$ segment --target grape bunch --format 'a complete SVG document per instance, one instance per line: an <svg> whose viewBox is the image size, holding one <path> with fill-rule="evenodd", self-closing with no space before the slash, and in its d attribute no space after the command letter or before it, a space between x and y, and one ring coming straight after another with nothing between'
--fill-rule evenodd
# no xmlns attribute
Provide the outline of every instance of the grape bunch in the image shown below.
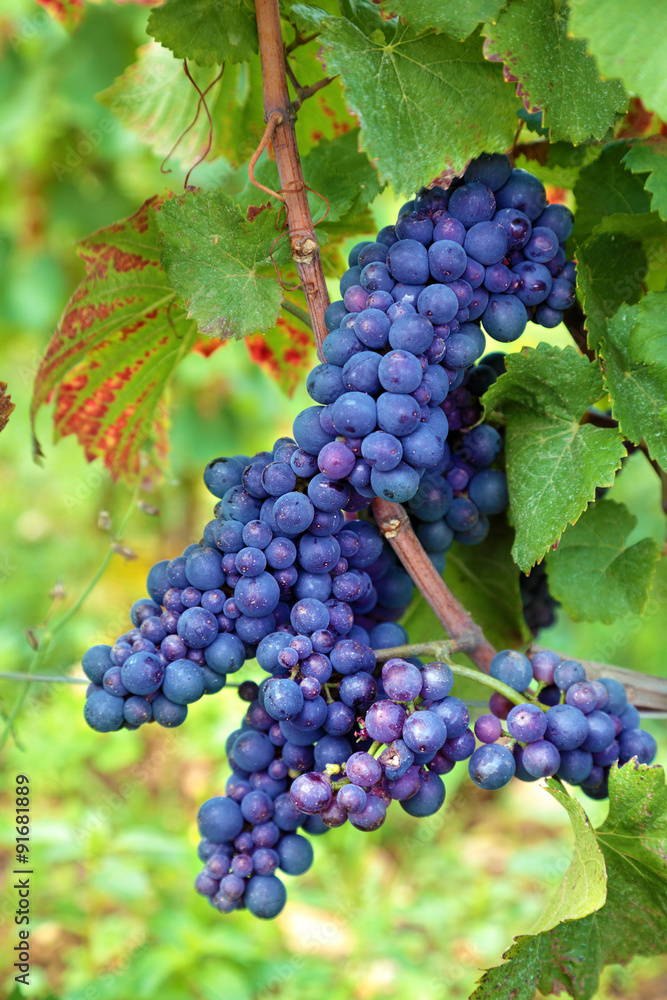
<svg viewBox="0 0 667 1000"><path fill-rule="evenodd" d="M86 651L81 664L90 681L84 712L88 725L102 733L152 722L171 727L180 725L187 717L188 705L223 688L227 678L254 657L262 640L288 624L295 607L319 606L324 628L331 627L334 635L367 644L387 643L387 627L403 614L413 594L413 584L371 520L346 520L343 511L334 507L328 494L309 489L317 475L314 456L298 448L293 439L280 438L269 452L212 461L206 468L203 480L219 501L199 543L188 546L181 556L155 564L147 578L148 597L136 601L131 610L132 629L118 637L114 645L99 644ZM405 631L393 625L392 640L406 641Z"/></svg>
<svg viewBox="0 0 667 1000"><path fill-rule="evenodd" d="M551 650L539 650L531 660L520 652L507 650L497 654L491 662L490 675L518 692L529 694L531 700L517 706L496 691L490 698L491 714L482 716L475 722L475 734L483 744L471 757L469 768L473 781L484 789L499 789L514 776L523 781L532 781L552 775L570 784L579 785L590 798L607 798L609 769L615 764L622 766L635 757L641 763L651 764L658 749L653 736L640 728L639 712L628 700L624 685L611 677L588 681L582 664L574 660L562 660ZM504 746L495 742L502 736L514 741L512 746ZM536 698L529 686L537 681Z"/></svg>
<svg viewBox="0 0 667 1000"><path fill-rule="evenodd" d="M147 722L156 722L165 727L174 727L184 723L189 706L204 695L219 692L226 684L226 675L240 669L245 659L244 648L235 637L217 641L217 657L205 658L204 651L219 635L220 614L226 599L221 587L225 581L222 575L210 579L210 587L194 570L200 562L200 545L192 544L176 559L159 561L149 572L147 583L150 599L142 598L133 603L130 615L133 628L118 637L113 646L99 643L87 650L82 659L83 670L91 682L87 688L84 715L90 727L102 733L124 728L135 729Z"/></svg>
<svg viewBox="0 0 667 1000"><path fill-rule="evenodd" d="M323 409L307 409L294 436L305 451L316 444L321 483L336 482L341 493L360 501L377 497L404 503L416 494L425 471L434 470L447 460L448 415L454 409L447 399L462 383L469 368L481 357L485 346L484 330L497 341L510 342L521 335L529 318L548 326L556 326L575 297L575 265L565 259L563 245L573 228L572 214L564 205L547 205L544 187L538 179L522 170L512 170L508 156L495 154L472 161L463 177L448 189L425 189L404 206L395 225L382 228L375 241L358 243L350 253L348 269L339 281L342 299L329 305L325 317L328 333L323 345L324 362L315 367L307 379L308 393Z"/></svg>
<svg viewBox="0 0 667 1000"><path fill-rule="evenodd" d="M430 817L443 806L446 790L442 776L466 759L472 781L484 790L497 790L515 777L526 782L553 775L568 783L579 785L592 798L606 798L609 769L633 759L650 764L657 750L652 736L640 729L638 711L628 703L624 686L612 679L588 682L582 665L545 650L532 659L509 649L494 656L490 675L526 697L518 706L497 691L490 698L491 713L479 717L471 730L469 707L452 693L454 674L448 663L391 658L377 668L375 653L361 642L323 640L318 620L300 611L293 615L292 627L263 639L257 651L258 663L270 676L259 685L241 726L228 738L227 751L231 771L224 794L205 801L197 817L201 836L198 854L204 864L194 888L223 914L244 907L258 917L274 918L285 905L286 889L276 873L303 874L313 861L312 847L298 829L315 836L348 822L360 831L371 832L383 825L390 805L396 800L411 817Z"/></svg>
<svg viewBox="0 0 667 1000"><path fill-rule="evenodd" d="M347 822L365 832L381 826L394 799L412 816L433 815L445 801L444 775L468 758L473 781L488 789L529 773L537 742L552 747L545 774L556 773L600 797L612 762L652 757L652 745L614 688L605 701L597 688L594 710L554 674L531 692L532 671L521 687L507 665L531 664L522 654L500 653L492 663L493 676L523 694L525 712L548 720L561 709L580 713L582 738L571 751L592 758L590 771L576 770L546 726L538 737L516 735L513 702L494 693L490 714L472 730L467 704L451 694L455 675L447 663L391 658L379 669L377 653L409 641L399 620L410 603L414 585L366 510L375 497L408 503L421 542L440 571L452 540L475 545L489 530L488 517L508 506L504 472L495 466L503 445L499 432L480 421L480 397L503 369L502 354L483 357L485 331L502 342L518 338L528 318L548 324L574 294L574 268L560 245L571 232L571 214L562 206L548 206L541 183L496 155L478 159L450 189L423 190L373 242L356 246L341 282L342 301L329 306L322 362L311 371L306 384L314 403L295 418L292 438L280 437L269 451L215 459L205 467L204 483L218 502L199 542L150 569L147 595L132 605L131 628L110 645L95 645L82 657L89 684L84 713L89 726L103 732L149 724L180 726L192 703L219 690L250 659L270 676L238 686L240 696L250 702L240 727L226 741L231 774L223 794L205 802L198 814L203 864L195 886L221 913L246 908L259 917L272 918L284 907L286 893L276 871L299 875L312 863L312 848L301 832L316 835ZM585 750L590 718L599 728L598 715L613 727L615 745Z"/></svg>

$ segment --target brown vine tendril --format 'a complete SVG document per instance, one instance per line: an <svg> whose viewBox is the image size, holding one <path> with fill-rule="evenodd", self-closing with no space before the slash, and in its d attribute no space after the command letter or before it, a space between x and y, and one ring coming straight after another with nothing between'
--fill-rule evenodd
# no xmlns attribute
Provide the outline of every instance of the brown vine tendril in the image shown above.
<svg viewBox="0 0 667 1000"><path fill-rule="evenodd" d="M187 60L184 60L184 70L188 78L198 91L199 97L194 117L191 123L181 134L163 160L160 166L160 173L167 174L172 172L171 168L166 169L166 164L185 137L197 123L203 102L210 125L208 147L203 157L194 164L190 169L186 178L186 186L190 174L194 168L207 156L212 144L212 120L206 104L205 97L211 90L221 79L225 70L224 62L219 73L208 85L202 93L192 77L187 66Z"/></svg>

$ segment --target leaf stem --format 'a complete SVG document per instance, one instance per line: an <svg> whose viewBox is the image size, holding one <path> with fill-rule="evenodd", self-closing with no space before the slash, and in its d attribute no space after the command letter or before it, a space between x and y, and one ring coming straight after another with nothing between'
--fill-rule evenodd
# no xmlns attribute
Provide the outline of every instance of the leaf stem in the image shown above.
<svg viewBox="0 0 667 1000"><path fill-rule="evenodd" d="M464 677L477 682L496 691L504 696L515 704L523 704L530 701L535 703L546 712L548 707L536 701L532 694L522 694L500 681L479 670L463 666L453 662L449 658L451 654L461 650L461 646L458 642L435 641L430 643L408 644L401 646L376 651L376 658L380 661L385 661L395 657L404 658L419 655L431 655L445 661L456 676Z"/></svg>
<svg viewBox="0 0 667 1000"><path fill-rule="evenodd" d="M48 631L43 632L39 645L30 661L26 672L27 676L17 696L0 734L0 752L3 748L22 708L30 686L30 676L35 675L38 667L43 661L50 649L56 636L80 609L104 573L114 553L114 545L121 539L136 505L136 501L139 490L138 483L133 492L130 504L120 524L118 532L111 537L107 551L98 569L86 588L70 609L61 616Z"/></svg>
<svg viewBox="0 0 667 1000"><path fill-rule="evenodd" d="M596 362L596 356L595 351L588 346L587 335L585 327L585 315L580 304L576 301L573 306L564 313L563 322L580 352L592 362Z"/></svg>
<svg viewBox="0 0 667 1000"><path fill-rule="evenodd" d="M71 677L66 675L54 675L30 674L18 672L0 672L0 679L7 680L14 680L35 683L65 683L79 685L87 685L91 682L86 678Z"/></svg>
<svg viewBox="0 0 667 1000"><path fill-rule="evenodd" d="M312 323L308 313L297 305L285 298L282 303L283 310L290 313L301 321L305 325L312 330Z"/></svg>

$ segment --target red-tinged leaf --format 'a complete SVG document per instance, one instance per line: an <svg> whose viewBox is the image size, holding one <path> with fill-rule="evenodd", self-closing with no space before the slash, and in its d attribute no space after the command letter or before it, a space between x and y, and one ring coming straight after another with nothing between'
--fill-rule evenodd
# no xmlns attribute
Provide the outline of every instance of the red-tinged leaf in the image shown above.
<svg viewBox="0 0 667 1000"><path fill-rule="evenodd" d="M83 0L38 0L38 3L45 8L50 15L69 30L72 30L78 26L82 19L84 6Z"/></svg>
<svg viewBox="0 0 667 1000"><path fill-rule="evenodd" d="M85 11L83 0L37 0L38 4L44 8L52 17L70 31L75 30L81 22ZM152 7L159 6L162 0L113 0L120 5L132 5Z"/></svg>
<svg viewBox="0 0 667 1000"><path fill-rule="evenodd" d="M15 408L15 404L11 402L11 397L7 392L7 383L0 381L0 432L4 429L8 421L11 414Z"/></svg>
<svg viewBox="0 0 667 1000"><path fill-rule="evenodd" d="M620 139L641 138L654 134L659 131L663 134L659 117L645 107L640 98L633 96L630 100L628 111L618 131L616 138Z"/></svg>
<svg viewBox="0 0 667 1000"><path fill-rule="evenodd" d="M279 317L275 327L264 334L255 334L246 338L245 342L251 358L291 396L296 388L312 365L314 360L314 346L312 334L297 321Z"/></svg>
<svg viewBox="0 0 667 1000"><path fill-rule="evenodd" d="M160 199L156 197L146 202L134 216L94 233L79 244L78 251L86 266L86 276L72 297L41 362L35 382L32 409L33 426L38 409L50 398L55 398L54 440L73 433L81 444L89 462L100 456L114 478L155 477L168 451L168 412L162 397L175 368L196 340L196 326L177 305L160 263L155 211ZM36 455L42 454L35 438Z"/></svg>
<svg viewBox="0 0 667 1000"><path fill-rule="evenodd" d="M554 202L563 203L561 202L566 202L569 193L565 188L554 185L545 184L545 188L547 195L547 199L549 203Z"/></svg>
<svg viewBox="0 0 667 1000"><path fill-rule="evenodd" d="M227 342L211 338L203 337L198 337L198 338L193 346L193 351L201 355L206 358L210 357L215 352Z"/></svg>

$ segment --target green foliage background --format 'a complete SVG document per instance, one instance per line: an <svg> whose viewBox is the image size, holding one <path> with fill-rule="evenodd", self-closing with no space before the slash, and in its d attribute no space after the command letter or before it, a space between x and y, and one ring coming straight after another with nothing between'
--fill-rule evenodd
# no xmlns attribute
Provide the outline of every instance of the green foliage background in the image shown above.
<svg viewBox="0 0 667 1000"><path fill-rule="evenodd" d="M231 691L194 706L184 731L96 735L82 723L82 688L57 685L34 690L16 731L23 749L12 748L4 758L1 839L4 862L11 837L9 788L17 771L30 775L33 800L33 983L27 996L68 1000L133 997L216 1000L412 997L416 1000L455 1000L470 995L479 968L495 963L513 935L528 931L568 866L572 837L565 813L541 788L515 783L501 794L483 794L458 774L448 781L449 807L420 824L395 809L381 832L367 838L352 829L335 830L318 842L312 871L288 886L290 904L279 920L265 925L244 913L224 919L190 889L197 870L195 812L202 800L221 790L225 776L223 741L243 709ZM157 159L92 98L132 63L136 46L145 43L145 9L105 4L90 8L80 30L72 38L27 0L7 0L3 10L4 57L0 67L0 378L7 381L17 407L0 439L0 662L5 670L23 670L30 653L24 630L43 621L49 606L48 591L60 579L71 602L89 581L109 542L96 520L104 508L117 524L131 498L98 465L88 465L72 437L51 448L41 469L32 463L28 415L32 378L63 304L82 274L71 245L89 231L130 214L148 193L164 186ZM160 508L157 518L135 510L124 540L138 556L129 562L116 555L104 579L61 638L47 668L70 673L86 646L118 634L151 563L196 539L212 505L199 477L204 463L217 454L258 450L290 430L293 415L307 402L303 388L289 400L249 359L243 344L234 341L207 359L191 354L177 372L171 407L172 478L144 500ZM665 676L664 637L667 573L661 565L644 620L630 614L609 625L574 622L564 613L541 641L555 648ZM657 479L640 454L632 456L607 497L626 503L639 517L626 545L651 535L662 544L664 530ZM627 969L612 967L604 972L598 998L657 998L667 994L667 959L635 959ZM398 204L389 190L372 207L377 227L392 220ZM560 347L569 342L565 332L531 330L513 348L547 339ZM0 915L11 939L12 876L7 872ZM1 707L6 711L16 689L7 681L0 688ZM586 802L595 824L605 816L605 804ZM8 993L14 976L8 962L0 972ZM184 174L175 171L168 183L178 188ZM45 441L49 417L41 415Z"/></svg>

